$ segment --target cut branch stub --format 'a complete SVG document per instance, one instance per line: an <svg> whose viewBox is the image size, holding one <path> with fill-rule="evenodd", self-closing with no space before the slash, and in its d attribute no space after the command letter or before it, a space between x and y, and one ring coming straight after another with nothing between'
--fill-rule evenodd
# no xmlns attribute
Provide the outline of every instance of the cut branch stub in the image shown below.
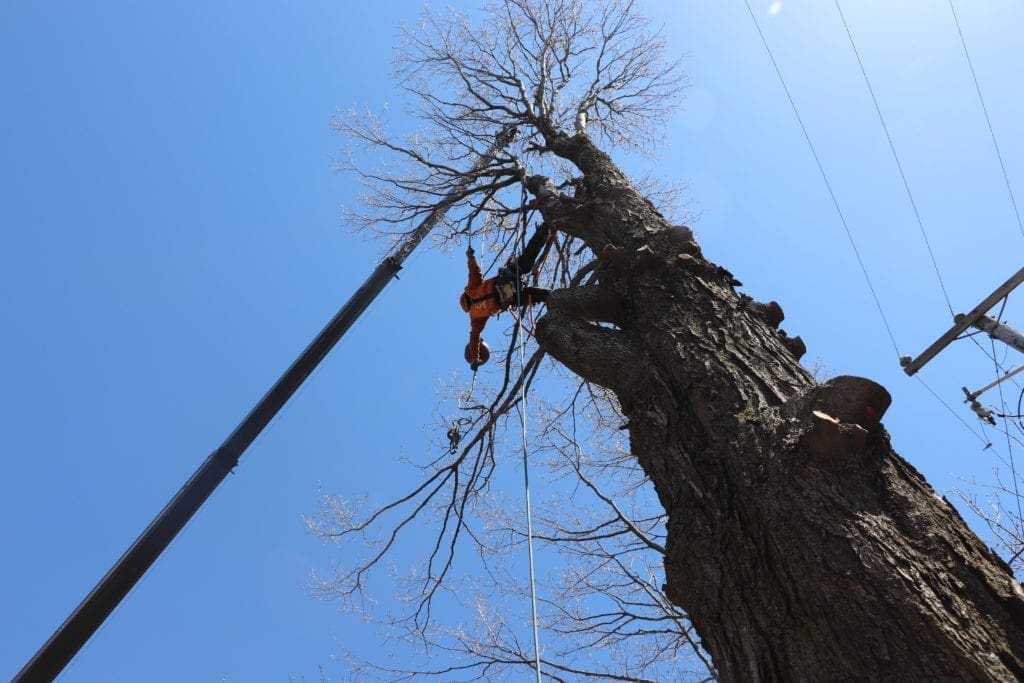
<svg viewBox="0 0 1024 683"><path fill-rule="evenodd" d="M549 309L556 309L561 312L586 321L611 323L619 327L623 327L624 313L624 302L618 295L598 286L582 286L569 289L559 289L551 292L547 301Z"/></svg>
<svg viewBox="0 0 1024 683"><path fill-rule="evenodd" d="M639 342L628 332L604 328L563 312L553 305L537 323L536 336L543 349L561 363L585 379L615 391L624 405L645 383L646 372ZM571 297L567 297L564 303L573 306Z"/></svg>
<svg viewBox="0 0 1024 683"><path fill-rule="evenodd" d="M807 392L790 400L786 405L784 411L788 417L802 417L811 411L817 410L837 419L841 422L855 424L869 430L876 428L891 403L891 396L885 388L869 379L853 376L839 376L813 388Z"/></svg>
<svg viewBox="0 0 1024 683"><path fill-rule="evenodd" d="M812 415L812 427L808 430L803 439L804 445L810 453L820 459L836 459L849 460L850 456L863 452L868 431L857 424L843 424L837 419L819 410L813 410Z"/></svg>

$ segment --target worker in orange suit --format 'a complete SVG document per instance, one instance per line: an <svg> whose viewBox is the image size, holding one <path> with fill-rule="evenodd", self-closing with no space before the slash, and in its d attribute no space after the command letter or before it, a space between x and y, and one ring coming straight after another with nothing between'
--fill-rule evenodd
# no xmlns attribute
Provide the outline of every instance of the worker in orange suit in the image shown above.
<svg viewBox="0 0 1024 683"><path fill-rule="evenodd" d="M467 251L468 283L460 299L461 308L469 313L471 325L469 342L465 348L464 357L474 371L488 360L491 351L481 336L488 318L516 305L525 306L546 301L549 292L545 289L526 286L524 279L532 270L541 250L549 239L550 231L546 224L541 223L518 258L509 260L494 278L484 279L471 246Z"/></svg>

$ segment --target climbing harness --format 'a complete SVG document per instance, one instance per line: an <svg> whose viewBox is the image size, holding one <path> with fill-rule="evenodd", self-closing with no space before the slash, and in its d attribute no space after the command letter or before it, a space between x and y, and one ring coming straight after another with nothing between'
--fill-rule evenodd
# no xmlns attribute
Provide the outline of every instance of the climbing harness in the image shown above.
<svg viewBox="0 0 1024 683"><path fill-rule="evenodd" d="M520 305L520 294L521 287L516 285L519 283L510 282L503 279L495 282L494 293L488 296L496 297L499 307L506 308L514 304ZM499 275L501 270L505 270L500 268Z"/></svg>
<svg viewBox="0 0 1024 683"><path fill-rule="evenodd" d="M516 314L518 309L546 300L547 290L537 287L540 269L554 242L550 226L543 222L539 224L533 237L527 240L530 207L526 204L527 188L525 182L521 189L521 232L516 225L513 229L511 246L514 253L522 251L517 258L510 257L507 263L499 268L495 277L484 280L472 246L472 231L467 227L463 233L467 236L468 244L466 252L469 270L469 280L465 290L459 298L461 308L471 316L470 340L464 352L465 359L474 370L485 363L490 354L481 334L488 318L510 310L514 317L521 318L527 313ZM527 285L527 277L532 273L534 287ZM529 313L531 322L535 319L532 307ZM543 254L540 263L536 262L543 250ZM533 334L534 324L528 329Z"/></svg>

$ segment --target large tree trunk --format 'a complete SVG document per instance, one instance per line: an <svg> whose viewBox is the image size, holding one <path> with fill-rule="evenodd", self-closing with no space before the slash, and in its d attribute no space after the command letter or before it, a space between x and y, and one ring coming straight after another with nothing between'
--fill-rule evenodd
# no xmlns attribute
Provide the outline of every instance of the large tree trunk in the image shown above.
<svg viewBox="0 0 1024 683"><path fill-rule="evenodd" d="M1024 678L1024 593L1008 567L974 536L952 507L894 452L879 421L890 400L884 389L868 380L843 376L818 386L765 321L764 307L736 294L729 273L705 260L689 241L689 231L671 226L584 134L570 136L548 131L548 148L579 166L584 175L579 202L549 202L541 209L551 225L585 240L601 259L596 286L554 292L536 333L544 350L583 377L614 390L628 419L632 450L652 482L668 515L665 595L688 612L724 680L1014 680Z"/></svg>

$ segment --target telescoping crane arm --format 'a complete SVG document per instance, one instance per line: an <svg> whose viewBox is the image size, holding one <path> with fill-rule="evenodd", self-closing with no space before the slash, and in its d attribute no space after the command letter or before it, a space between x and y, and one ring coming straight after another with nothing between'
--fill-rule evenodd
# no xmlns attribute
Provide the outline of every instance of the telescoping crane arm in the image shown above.
<svg viewBox="0 0 1024 683"><path fill-rule="evenodd" d="M221 445L211 453L191 477L95 587L14 678L15 683L52 681L84 645L228 474L237 466L239 458L353 324L397 273L408 257L473 182L477 172L491 162L494 156L515 138L515 127L507 126L497 134L494 142L452 190L374 271Z"/></svg>

